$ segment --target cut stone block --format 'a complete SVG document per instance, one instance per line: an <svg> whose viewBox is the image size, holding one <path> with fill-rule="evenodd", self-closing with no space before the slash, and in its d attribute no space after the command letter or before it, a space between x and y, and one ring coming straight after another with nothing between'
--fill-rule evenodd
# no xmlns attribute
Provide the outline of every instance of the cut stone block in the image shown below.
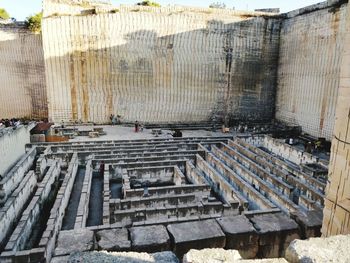
<svg viewBox="0 0 350 263"><path fill-rule="evenodd" d="M132 252L110 252L102 251L100 252L94 251L92 252L80 252L72 254L69 258L68 263L75 263L79 262L90 263L102 262L107 263L144 263L149 262L149 263L153 262L166 263L179 263L179 261L175 255L171 251L160 252L152 254Z"/></svg>
<svg viewBox="0 0 350 263"><path fill-rule="evenodd" d="M338 236L334 236L327 238L311 238L307 240L296 240L292 242L286 251L285 257L290 263L317 262L330 262L345 263L350 262L350 235L340 235Z"/></svg>
<svg viewBox="0 0 350 263"><path fill-rule="evenodd" d="M95 247L95 243L94 232L90 230L84 229L76 229L78 230L64 231L60 231L60 233L57 242L57 246L55 250L55 256L59 256L68 255L73 252L82 251L90 251L94 249Z"/></svg>
<svg viewBox="0 0 350 263"><path fill-rule="evenodd" d="M282 258L271 258L267 259L258 259L242 260L237 263L289 263L286 259Z"/></svg>
<svg viewBox="0 0 350 263"><path fill-rule="evenodd" d="M98 249L102 250L111 251L126 251L130 250L131 246L131 243L128 238L128 230L125 228L121 229L111 229L99 231L96 233L96 237L98 241Z"/></svg>
<svg viewBox="0 0 350 263"><path fill-rule="evenodd" d="M165 227L161 225L156 225L154 226L134 227L130 228L130 235L132 243L132 249L139 252L147 252L151 253L156 252L170 250L170 238L167 231Z"/></svg>
<svg viewBox="0 0 350 263"><path fill-rule="evenodd" d="M191 249L188 253L184 255L183 259L183 263L218 263L222 262L229 263L288 263L284 258L262 259L250 259L246 260L241 258L239 251L235 250L214 249L210 249L196 250Z"/></svg>
<svg viewBox="0 0 350 263"><path fill-rule="evenodd" d="M241 258L241 257L240 253L236 250L225 250L221 248L219 249L206 249L200 250L192 249L187 253L184 255L183 259L183 263L203 263L222 262L239 262Z"/></svg>
<svg viewBox="0 0 350 263"><path fill-rule="evenodd" d="M180 258L191 249L218 248L224 248L226 239L224 234L216 220L212 219L210 220L189 222L173 224L169 224L167 228L171 236L174 246L173 252Z"/></svg>
<svg viewBox="0 0 350 263"><path fill-rule="evenodd" d="M226 244L225 249L234 249L239 250L240 255L244 258L255 258L258 252L259 245L258 244L258 235L255 229L252 224L244 215L239 215L241 216L237 216L218 218L217 221L221 227L226 236Z"/></svg>
<svg viewBox="0 0 350 263"><path fill-rule="evenodd" d="M254 215L250 220L258 232L259 236L259 249L257 257L262 258L274 258L283 257L285 249L286 249L292 240L300 238L299 228L296 222L280 212L275 214L266 214Z"/></svg>
<svg viewBox="0 0 350 263"><path fill-rule="evenodd" d="M50 262L51 263L64 263L68 262L69 258L69 256L61 256L57 257L53 257Z"/></svg>
<svg viewBox="0 0 350 263"><path fill-rule="evenodd" d="M312 210L301 213L297 213L290 216L299 224L301 231L301 238L305 239L313 237L320 237L321 235L321 230L323 219L323 214L322 210Z"/></svg>

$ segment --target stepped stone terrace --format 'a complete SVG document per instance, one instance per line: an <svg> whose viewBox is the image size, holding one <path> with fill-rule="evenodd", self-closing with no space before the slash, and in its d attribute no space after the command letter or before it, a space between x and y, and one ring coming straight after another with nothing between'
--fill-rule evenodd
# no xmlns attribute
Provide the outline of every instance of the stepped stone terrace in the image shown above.
<svg viewBox="0 0 350 263"><path fill-rule="evenodd" d="M313 174L311 164L317 164L317 169L327 169L328 162L267 135L245 136L221 136L206 137L160 138L132 140L86 141L59 143L44 143L26 144L26 154L0 180L0 222L1 262L65 262L71 252L97 250L150 252L173 251L179 259L191 249L212 248L237 249L244 258L272 258L282 256L292 240L320 236L324 201L325 182Z"/></svg>

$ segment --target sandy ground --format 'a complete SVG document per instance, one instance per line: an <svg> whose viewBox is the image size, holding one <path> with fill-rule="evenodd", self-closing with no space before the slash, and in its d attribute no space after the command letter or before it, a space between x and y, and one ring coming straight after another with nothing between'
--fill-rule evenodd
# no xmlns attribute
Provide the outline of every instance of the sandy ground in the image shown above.
<svg viewBox="0 0 350 263"><path fill-rule="evenodd" d="M78 136L70 140L71 142L78 141L85 141L90 140L88 141L111 140L132 140L141 139L164 138L172 138L171 133L173 132L169 130L162 130L162 134L157 137L153 135L151 129L145 129L141 132L135 133L133 127L129 127L117 125L115 126L74 126L80 130L92 130L93 128L102 127L107 134L96 138L90 138L86 136ZM225 134L218 130L215 132L203 130L182 130L183 137L191 137L214 136L225 136L232 135L232 133L227 133Z"/></svg>

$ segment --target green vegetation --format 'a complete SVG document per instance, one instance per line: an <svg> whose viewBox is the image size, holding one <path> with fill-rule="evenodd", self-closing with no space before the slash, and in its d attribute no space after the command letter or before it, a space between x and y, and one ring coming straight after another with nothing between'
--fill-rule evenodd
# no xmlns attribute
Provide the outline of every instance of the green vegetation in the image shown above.
<svg viewBox="0 0 350 263"><path fill-rule="evenodd" d="M209 8L226 9L226 7L225 3L215 2L213 2L213 3L209 5Z"/></svg>
<svg viewBox="0 0 350 263"><path fill-rule="evenodd" d="M42 16L42 12L41 12L37 14L32 16L27 17L26 22L25 20L26 25L31 32L37 33L41 32L41 26Z"/></svg>
<svg viewBox="0 0 350 263"><path fill-rule="evenodd" d="M10 17L6 10L2 8L0 8L0 19L5 19L6 20L10 18Z"/></svg>
<svg viewBox="0 0 350 263"><path fill-rule="evenodd" d="M137 3L137 5L142 6L146 6L157 7L161 7L161 5L155 2L154 2L147 0L145 1L144 1Z"/></svg>

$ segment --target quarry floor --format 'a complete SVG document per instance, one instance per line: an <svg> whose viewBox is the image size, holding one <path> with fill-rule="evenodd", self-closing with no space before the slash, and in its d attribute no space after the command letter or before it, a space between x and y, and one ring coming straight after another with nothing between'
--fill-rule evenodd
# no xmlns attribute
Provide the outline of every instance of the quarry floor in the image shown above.
<svg viewBox="0 0 350 263"><path fill-rule="evenodd" d="M130 140L141 139L164 138L172 138L173 131L169 130L162 130L162 134L158 136L152 135L152 129L144 129L141 133L141 131L136 133L134 130L134 127L129 126L117 125L113 126L109 125L105 125L101 126L74 126L80 130L91 130L94 128L102 128L106 133L106 135L101 136L97 138L90 138L87 136L78 136L70 140L71 142L78 141L84 141L89 140L93 141L116 140ZM232 132L226 134L221 132L221 130L218 130L215 132L204 130L182 130L183 137L188 137L211 136L222 136L233 135Z"/></svg>

